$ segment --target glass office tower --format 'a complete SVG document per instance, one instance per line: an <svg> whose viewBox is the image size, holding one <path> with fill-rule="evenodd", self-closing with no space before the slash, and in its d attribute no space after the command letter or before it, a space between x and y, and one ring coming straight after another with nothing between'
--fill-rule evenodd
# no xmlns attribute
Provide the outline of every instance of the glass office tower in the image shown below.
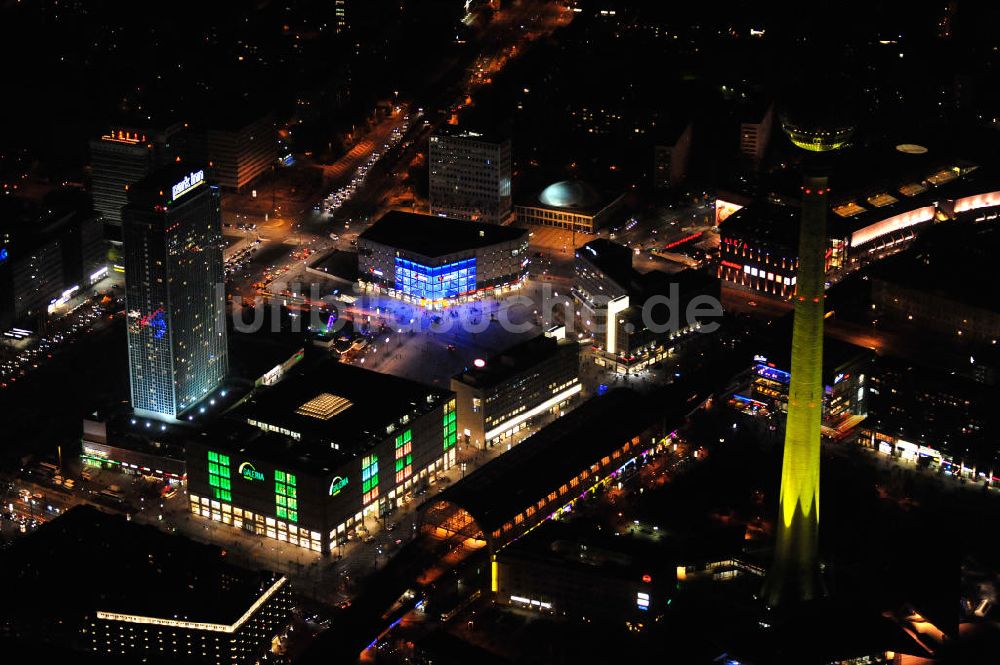
<svg viewBox="0 0 1000 665"><path fill-rule="evenodd" d="M128 338L132 406L138 415L170 419L178 417L221 384L227 372L227 349L220 198L218 189L205 181L203 171L173 165L152 174L129 189L129 203L123 210L123 228Z"/></svg>

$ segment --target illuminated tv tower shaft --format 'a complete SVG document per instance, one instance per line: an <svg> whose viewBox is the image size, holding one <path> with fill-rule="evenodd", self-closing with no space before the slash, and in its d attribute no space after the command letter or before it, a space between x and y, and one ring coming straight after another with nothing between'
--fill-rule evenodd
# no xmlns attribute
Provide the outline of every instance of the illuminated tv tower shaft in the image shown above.
<svg viewBox="0 0 1000 665"><path fill-rule="evenodd" d="M818 542L821 427L823 396L822 371L827 197L829 190L826 176L804 177L792 344L790 385L780 493L780 510L774 563L768 577L765 594L771 607L790 601L813 599L822 593L817 552Z"/></svg>

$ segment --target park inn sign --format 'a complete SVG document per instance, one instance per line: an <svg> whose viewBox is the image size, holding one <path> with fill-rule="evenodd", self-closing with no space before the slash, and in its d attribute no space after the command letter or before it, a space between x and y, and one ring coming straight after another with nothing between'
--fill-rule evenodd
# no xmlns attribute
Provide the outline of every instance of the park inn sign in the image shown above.
<svg viewBox="0 0 1000 665"><path fill-rule="evenodd" d="M173 185L171 193L173 201L177 199L204 182L204 170L199 170L190 173L177 183Z"/></svg>

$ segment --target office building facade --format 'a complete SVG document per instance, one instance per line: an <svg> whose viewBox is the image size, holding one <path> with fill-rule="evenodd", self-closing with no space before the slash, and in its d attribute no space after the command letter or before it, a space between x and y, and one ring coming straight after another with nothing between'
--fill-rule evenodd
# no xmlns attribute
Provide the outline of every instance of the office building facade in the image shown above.
<svg viewBox="0 0 1000 665"><path fill-rule="evenodd" d="M452 378L451 387L456 396L459 429L466 443L482 448L500 445L520 431L530 426L532 419L550 413L560 416L568 407L570 402L582 389L579 379L579 345L574 341L540 336L521 343L466 370Z"/></svg>
<svg viewBox="0 0 1000 665"><path fill-rule="evenodd" d="M446 126L429 138L429 187L431 214L445 217L498 224L511 220L511 187L512 167L511 144L509 139L490 136L474 131Z"/></svg>
<svg viewBox="0 0 1000 665"><path fill-rule="evenodd" d="M762 161L769 143L774 121L774 104L767 106L762 113L758 112L755 116L741 123L740 128L740 152L752 160L753 164L757 165Z"/></svg>
<svg viewBox="0 0 1000 665"><path fill-rule="evenodd" d="M273 115L266 114L246 122L227 127L210 127L204 133L204 156L209 166L209 175L218 186L229 190L242 191L267 172L276 164L279 156L278 136Z"/></svg>
<svg viewBox="0 0 1000 665"><path fill-rule="evenodd" d="M120 227L122 222L121 211L128 202L128 188L143 178L156 168L164 166L176 156L178 135L184 128L178 124L157 130L129 127L114 128L101 136L90 141L91 167L91 189L94 208L109 226Z"/></svg>
<svg viewBox="0 0 1000 665"><path fill-rule="evenodd" d="M654 165L653 180L654 188L658 190L677 187L686 177L691 152L692 138L692 124L688 122L669 138L658 143L654 147Z"/></svg>
<svg viewBox="0 0 1000 665"><path fill-rule="evenodd" d="M178 165L159 170L131 188L123 219L128 343L132 405L138 415L171 419L180 415L221 385L228 368L220 202L218 189L206 183L204 170L191 171Z"/></svg>
<svg viewBox="0 0 1000 665"><path fill-rule="evenodd" d="M15 324L33 328L45 317L63 306L70 300L107 276L106 250L100 218L95 215L75 195L64 201L46 199L35 201L12 196L6 198L0 206L0 288L0 328L6 330Z"/></svg>
<svg viewBox="0 0 1000 665"><path fill-rule="evenodd" d="M718 302L718 281L695 270L688 270L672 275L659 271L641 273L632 267L632 250L601 238L581 246L575 254L575 277L572 293L579 308L578 323L581 330L592 337L595 349L594 362L623 374L640 371L669 357L682 345L694 340L712 314L706 308L688 318L689 305L697 298L709 297L703 304ZM655 318L656 325L650 327L651 317L642 315L645 304L653 298L667 306Z"/></svg>

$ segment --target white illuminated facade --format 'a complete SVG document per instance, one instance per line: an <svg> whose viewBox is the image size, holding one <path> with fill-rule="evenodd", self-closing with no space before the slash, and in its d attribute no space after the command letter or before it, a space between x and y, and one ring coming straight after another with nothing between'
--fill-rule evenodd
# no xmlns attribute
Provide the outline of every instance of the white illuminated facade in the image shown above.
<svg viewBox="0 0 1000 665"><path fill-rule="evenodd" d="M249 664L259 662L270 647L272 639L283 630L289 619L292 603L290 591L285 576L275 580L233 623L219 623L187 620L179 617L162 617L98 610L90 621L86 634L89 638L91 651L112 658L139 661L168 659L172 662L195 662L222 664ZM151 600L156 599L153 591Z"/></svg>
<svg viewBox="0 0 1000 665"><path fill-rule="evenodd" d="M935 213L935 206L929 205L892 216L854 232L851 236L851 246L857 248L881 237L933 220Z"/></svg>
<svg viewBox="0 0 1000 665"><path fill-rule="evenodd" d="M626 294L612 300L607 303L607 318L606 322L607 330L607 342L606 349L608 353L616 354L618 350L618 315L629 308L629 296Z"/></svg>

